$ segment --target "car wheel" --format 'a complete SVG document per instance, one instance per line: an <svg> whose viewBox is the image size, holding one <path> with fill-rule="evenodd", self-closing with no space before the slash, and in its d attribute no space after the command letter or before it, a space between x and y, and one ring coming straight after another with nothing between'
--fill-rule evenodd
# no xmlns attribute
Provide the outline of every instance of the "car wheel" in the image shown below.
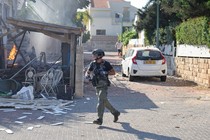
<svg viewBox="0 0 210 140"><path fill-rule="evenodd" d="M163 83L164 82L166 81L166 76L161 76L160 79Z"/></svg>
<svg viewBox="0 0 210 140"><path fill-rule="evenodd" d="M128 80L130 81L134 81L134 76L131 75L129 71L128 74Z"/></svg>

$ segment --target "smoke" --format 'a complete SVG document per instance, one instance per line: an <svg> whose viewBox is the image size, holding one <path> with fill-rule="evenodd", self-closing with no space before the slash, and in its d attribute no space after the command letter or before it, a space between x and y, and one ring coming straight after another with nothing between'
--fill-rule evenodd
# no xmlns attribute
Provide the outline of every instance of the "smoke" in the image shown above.
<svg viewBox="0 0 210 140"><path fill-rule="evenodd" d="M59 1L51 0L36 0L36 2L35 3L31 1L27 1L27 7L25 7L27 10L27 14L25 14L23 18L25 19L36 20L45 21L43 22L51 23L68 26L75 26L72 21L73 17L77 10L80 6L80 1L78 0L57 0Z"/></svg>
<svg viewBox="0 0 210 140"><path fill-rule="evenodd" d="M71 27L75 27L75 26L72 21L73 17L77 10L81 5L80 0L36 0L36 2L34 2L30 0L26 0L27 4L28 5L25 4L21 10L19 12L18 17L22 19L27 19L37 21L39 21L61 25L69 26ZM37 57L41 52L45 52L47 57L47 61L50 62L57 60L61 55L61 41L50 37L40 33L32 33L32 32L29 34L30 42L29 46L27 50L31 50L32 47L34 47L36 52Z"/></svg>

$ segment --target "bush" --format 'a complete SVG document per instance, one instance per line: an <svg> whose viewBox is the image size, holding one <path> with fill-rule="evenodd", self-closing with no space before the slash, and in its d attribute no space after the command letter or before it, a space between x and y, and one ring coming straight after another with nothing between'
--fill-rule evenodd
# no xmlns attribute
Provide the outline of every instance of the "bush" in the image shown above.
<svg viewBox="0 0 210 140"><path fill-rule="evenodd" d="M190 19L185 22L181 23L180 25L176 27L176 38L178 43L181 44L198 45L207 45L210 49L210 18L204 17L200 17L198 18Z"/></svg>
<svg viewBox="0 0 210 140"><path fill-rule="evenodd" d="M118 36L118 39L122 42L124 46L128 45L130 39L134 39L138 38L138 33L134 30L130 30L132 31L128 30L126 31L122 34L123 35Z"/></svg>

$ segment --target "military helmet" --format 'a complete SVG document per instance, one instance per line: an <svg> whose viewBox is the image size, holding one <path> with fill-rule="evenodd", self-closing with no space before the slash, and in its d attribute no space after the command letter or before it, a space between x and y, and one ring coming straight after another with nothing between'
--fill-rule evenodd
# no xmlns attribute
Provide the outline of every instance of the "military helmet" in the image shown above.
<svg viewBox="0 0 210 140"><path fill-rule="evenodd" d="M92 51L92 55L96 56L98 58L103 58L101 57L105 56L105 54L103 50L101 49L95 49Z"/></svg>

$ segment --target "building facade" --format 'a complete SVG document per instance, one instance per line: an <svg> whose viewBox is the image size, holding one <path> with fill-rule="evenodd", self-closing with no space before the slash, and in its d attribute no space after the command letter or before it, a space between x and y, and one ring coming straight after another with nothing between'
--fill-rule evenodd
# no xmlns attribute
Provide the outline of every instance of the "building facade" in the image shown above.
<svg viewBox="0 0 210 140"><path fill-rule="evenodd" d="M130 2L129 2L122 0L91 0L91 4L88 9L89 13L93 20L89 24L87 28L90 33L91 37L89 46L93 47L102 48L106 50L114 49L113 48L113 46L117 40L118 35L119 35L128 28L132 28L132 26L136 13L138 9L135 7L131 6Z"/></svg>

